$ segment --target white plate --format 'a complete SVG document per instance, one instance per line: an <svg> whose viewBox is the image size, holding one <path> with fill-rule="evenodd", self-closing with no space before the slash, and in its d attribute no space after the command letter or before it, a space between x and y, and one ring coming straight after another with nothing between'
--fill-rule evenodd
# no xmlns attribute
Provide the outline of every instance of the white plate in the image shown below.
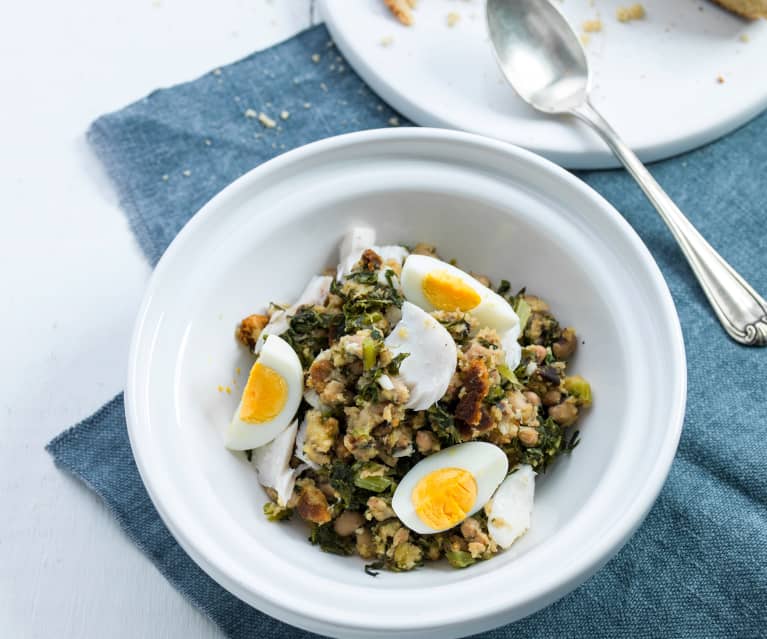
<svg viewBox="0 0 767 639"><path fill-rule="evenodd" d="M646 19L625 24L616 21L616 7L631 4L629 0L595 0L568 0L555 3L578 29L585 19L602 18L603 32L592 34L586 50L593 70L593 102L643 160L649 161L677 154L709 142L739 126L767 107L767 20L748 23L704 0L644 0ZM618 165L616 160L590 130L569 118L558 119L541 115L522 103L500 74L487 42L483 0L421 0L415 13L417 23L408 29L397 22L379 0L321 0L323 16L340 50L366 82L386 101L417 124L470 131L513 142L570 168L599 168ZM445 15L452 10L462 15L458 24L448 28ZM393 43L386 48L380 44L383 37L393 37Z"/></svg>
<svg viewBox="0 0 767 639"><path fill-rule="evenodd" d="M282 620L321 633L345 637L452 637L474 633L525 616L572 590L613 555L643 519L665 480L680 436L685 400L685 363L682 336L670 294L654 261L633 230L607 202L577 178L535 155L487 138L443 130L413 128L368 131L325 140L287 153L245 174L206 205L178 235L156 268L140 311L133 339L125 401L131 443L140 473L158 511L180 544L207 573L241 599ZM595 404L580 426L584 437L574 455L560 459L537 487L532 529L515 547L490 561L460 571L435 563L410 573L382 573L374 579L364 573L362 559L324 554L307 542L307 529L300 521L272 524L261 513L266 497L247 461L224 449L220 430L229 420L239 398L216 390L231 383L237 366L246 371L253 358L232 337L238 320L274 301L294 300L311 275L334 263L341 234L356 222L378 227L381 243L433 241L444 254L497 280L505 276L548 299L560 320L577 327L582 344L572 366L593 384Z"/></svg>

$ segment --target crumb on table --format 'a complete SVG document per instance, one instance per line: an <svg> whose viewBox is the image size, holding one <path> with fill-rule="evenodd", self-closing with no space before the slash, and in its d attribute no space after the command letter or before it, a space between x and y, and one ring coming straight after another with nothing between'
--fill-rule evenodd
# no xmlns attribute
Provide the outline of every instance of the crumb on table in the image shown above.
<svg viewBox="0 0 767 639"><path fill-rule="evenodd" d="M399 117L393 116L389 118L388 123L391 126L395 127L400 125Z"/></svg>
<svg viewBox="0 0 767 639"><path fill-rule="evenodd" d="M244 111L244 116L249 119L256 119L258 116L258 112L251 108L249 108Z"/></svg>
<svg viewBox="0 0 767 639"><path fill-rule="evenodd" d="M594 33L602 31L603 25L600 19L594 19L590 20L583 21L582 27L583 31L587 33Z"/></svg>
<svg viewBox="0 0 767 639"><path fill-rule="evenodd" d="M273 128L276 126L276 122L266 114L261 111L258 115L258 121L266 128Z"/></svg>
<svg viewBox="0 0 767 639"><path fill-rule="evenodd" d="M384 47L388 47L392 45L394 40L394 38L390 35L381 38L379 42L380 46Z"/></svg>
<svg viewBox="0 0 767 639"><path fill-rule="evenodd" d="M619 7L616 12L617 19L621 22L629 22L635 20L643 19L646 15L644 7L641 3L636 3L628 7Z"/></svg>
<svg viewBox="0 0 767 639"><path fill-rule="evenodd" d="M453 27L460 21L461 17L459 13L455 12L449 12L446 19L448 27Z"/></svg>
<svg viewBox="0 0 767 639"><path fill-rule="evenodd" d="M320 54L316 53L313 53L311 57L312 62L316 64L320 62L321 56L320 58Z"/></svg>
<svg viewBox="0 0 767 639"><path fill-rule="evenodd" d="M283 120L287 120L290 116L290 115L289 111L285 110L282 110L280 114L280 118Z"/></svg>

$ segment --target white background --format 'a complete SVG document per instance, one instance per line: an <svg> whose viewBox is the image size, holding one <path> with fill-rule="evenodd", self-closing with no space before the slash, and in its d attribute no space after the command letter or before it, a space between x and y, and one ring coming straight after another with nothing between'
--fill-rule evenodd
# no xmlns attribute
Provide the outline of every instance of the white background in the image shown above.
<svg viewBox="0 0 767 639"><path fill-rule="evenodd" d="M43 446L64 428L92 413L124 387L130 331L150 271L132 236L110 186L87 146L83 135L90 122L102 113L115 110L159 87L183 82L287 37L311 24L309 0L218 0L210 2L183 0L54 0L6 4L0 24L0 221L0 635L7 637L107 638L214 637L221 633L177 593L121 531L98 499L76 480L55 468Z"/></svg>

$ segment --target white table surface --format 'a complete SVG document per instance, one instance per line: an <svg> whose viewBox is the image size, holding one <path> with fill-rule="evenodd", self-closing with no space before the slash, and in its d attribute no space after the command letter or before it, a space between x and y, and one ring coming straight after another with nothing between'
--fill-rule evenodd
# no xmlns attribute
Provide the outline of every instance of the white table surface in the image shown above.
<svg viewBox="0 0 767 639"><path fill-rule="evenodd" d="M3 88L0 112L0 185L4 202L0 207L0 602L0 635L6 637L107 638L214 637L221 633L178 594L122 532L95 495L70 476L56 469L43 446L65 427L89 415L123 388L131 328L149 272L110 186L86 144L83 133L96 116L121 107L157 88L184 81L287 37L310 24L310 0L219 0L212 2L177 0L70 0L66 2L17 2L6 5L0 27L0 76Z"/></svg>

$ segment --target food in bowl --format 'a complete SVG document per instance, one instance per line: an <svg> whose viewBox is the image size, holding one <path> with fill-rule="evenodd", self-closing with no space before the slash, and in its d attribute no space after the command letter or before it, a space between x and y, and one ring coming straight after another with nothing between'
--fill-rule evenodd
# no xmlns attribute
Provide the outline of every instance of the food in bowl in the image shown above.
<svg viewBox="0 0 767 639"><path fill-rule="evenodd" d="M270 499L263 511L271 521L298 517L311 527L310 540L324 551L371 560L370 567L407 571L443 557L456 569L489 559L518 540L529 529L536 475L545 472L559 455L572 451L579 439L573 427L591 402L591 388L583 377L567 374L568 361L577 347L575 330L561 327L544 301L522 290L514 294L505 279L493 290L490 281L442 260L433 246L378 246L372 228L354 228L343 239L338 267L313 278L294 305L271 304L267 313L244 317L236 331L237 339L257 356L234 416L225 433L225 445L232 450L245 451Z"/></svg>

